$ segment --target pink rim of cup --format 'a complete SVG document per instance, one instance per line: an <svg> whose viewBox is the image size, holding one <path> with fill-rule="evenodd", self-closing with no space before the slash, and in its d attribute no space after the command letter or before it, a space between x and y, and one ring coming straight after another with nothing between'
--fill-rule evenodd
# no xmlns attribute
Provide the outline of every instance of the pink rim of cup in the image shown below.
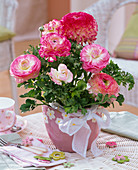
<svg viewBox="0 0 138 170"><path fill-rule="evenodd" d="M13 99L6 97L0 97L0 132L3 132L8 130L14 126L16 122L16 115L14 111L14 109L15 101Z"/></svg>

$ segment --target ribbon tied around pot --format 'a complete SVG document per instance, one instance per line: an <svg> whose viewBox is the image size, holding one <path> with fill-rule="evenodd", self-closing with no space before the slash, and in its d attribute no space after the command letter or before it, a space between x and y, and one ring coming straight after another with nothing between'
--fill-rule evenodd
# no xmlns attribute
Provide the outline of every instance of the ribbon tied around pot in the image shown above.
<svg viewBox="0 0 138 170"><path fill-rule="evenodd" d="M92 133L90 128L87 122L89 120L94 119L97 121L98 127L98 134L96 138L94 140L91 145L91 152L92 152L94 156L98 156L103 152L97 147L96 142L101 128L106 128L109 126L110 122L110 118L109 113L106 109L102 108L98 108L97 106L94 106L89 109L87 109L87 114L85 115L80 114L82 113L73 113L69 116L61 120L59 124L59 129L70 136L74 135L73 136L72 145L72 149L77 153L84 157L86 157L87 148L90 135ZM106 120L102 120L104 119L95 113L99 112L97 113L102 113L106 116ZM66 114L63 108L59 106L58 107L57 109L61 112Z"/></svg>

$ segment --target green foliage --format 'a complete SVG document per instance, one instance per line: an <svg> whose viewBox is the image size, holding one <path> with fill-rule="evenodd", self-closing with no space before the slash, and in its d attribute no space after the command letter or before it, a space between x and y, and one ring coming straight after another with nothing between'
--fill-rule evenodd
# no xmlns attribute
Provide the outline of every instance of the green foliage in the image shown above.
<svg viewBox="0 0 138 170"><path fill-rule="evenodd" d="M23 112L29 111L34 109L37 105L36 106L36 101L35 100L27 99L25 104L22 104L20 108L22 111Z"/></svg>
<svg viewBox="0 0 138 170"><path fill-rule="evenodd" d="M109 74L111 76L117 81L118 85L122 85L121 84L126 87L127 83L128 85L128 90L131 90L134 86L135 83L134 80L133 76L129 73L121 70L121 68L111 60L110 61L109 65L105 66L107 67L103 69L102 72Z"/></svg>
<svg viewBox="0 0 138 170"><path fill-rule="evenodd" d="M114 95L110 96L107 94L104 96L103 94L99 93L96 95L89 93L87 89L87 83L93 73L87 73L82 67L82 63L80 60L80 53L83 47L84 46L78 45L74 42L72 42L71 53L68 57L57 57L57 61L49 62L43 58L40 57L38 52L39 48L38 46L34 47L32 46L24 53L36 55L40 59L41 63L41 67L40 71L39 76L34 79L30 79L25 82L18 84L18 87L24 86L25 88L30 90L28 92L20 96L22 98L32 98L26 100L25 104L20 107L21 111L24 112L32 110L39 105L49 105L49 103L56 102L63 106L65 110L65 112L70 113L76 112L81 109L81 113L85 115L87 111L86 112L86 108L90 107L93 105L99 105L105 107L107 107L116 100L121 106L124 100L123 95L119 94L118 98ZM121 70L117 65L110 61L110 64L105 68L102 71L112 76L120 86L121 82L124 86L129 85L129 91L134 85L134 80L132 75ZM65 64L69 70L73 73L73 82L65 84L63 81L61 86L56 84L50 79L47 73L53 68L57 69L60 63ZM39 102L40 104L36 104Z"/></svg>
<svg viewBox="0 0 138 170"><path fill-rule="evenodd" d="M122 94L119 93L119 97L118 95L116 102L117 101L121 106L124 101L124 98Z"/></svg>

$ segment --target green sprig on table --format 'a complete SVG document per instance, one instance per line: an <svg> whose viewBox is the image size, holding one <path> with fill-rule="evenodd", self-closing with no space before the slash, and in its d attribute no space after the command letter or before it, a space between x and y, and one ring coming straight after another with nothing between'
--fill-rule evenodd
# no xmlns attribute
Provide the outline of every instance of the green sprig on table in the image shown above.
<svg viewBox="0 0 138 170"><path fill-rule="evenodd" d="M67 163L63 163L64 167L65 168L69 168L73 166L74 166L74 164L70 162L65 162Z"/></svg>

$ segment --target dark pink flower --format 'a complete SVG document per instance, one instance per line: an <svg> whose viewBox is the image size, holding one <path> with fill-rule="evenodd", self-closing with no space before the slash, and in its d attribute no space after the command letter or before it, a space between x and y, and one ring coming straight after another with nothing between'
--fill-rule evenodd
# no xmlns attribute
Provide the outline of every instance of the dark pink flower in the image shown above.
<svg viewBox="0 0 138 170"><path fill-rule="evenodd" d="M98 28L98 26L93 16L84 12L72 12L74 13L69 13L62 17L62 21L64 26L63 25L64 32L65 30L65 35L67 38L82 44L88 42L89 44L95 41L96 39Z"/></svg>
<svg viewBox="0 0 138 170"><path fill-rule="evenodd" d="M114 95L117 97L118 95L119 90L120 90L118 85L114 78L109 75L105 73L98 73L96 74L92 77L91 78L88 82L88 83L90 86L90 88L88 89L90 93L93 93L97 95L98 93L102 93L104 95L109 94L109 96Z"/></svg>
<svg viewBox="0 0 138 170"><path fill-rule="evenodd" d="M56 60L56 56L61 57L61 56L65 57L69 55L70 55L71 45L70 41L64 36L61 35L56 33L50 33L45 36L42 36L40 40L41 45L40 48L39 53L41 57L45 57L46 60L47 58L49 62L54 62L52 61Z"/></svg>
<svg viewBox="0 0 138 170"><path fill-rule="evenodd" d="M116 147L117 146L116 142L112 141L110 142L106 142L106 146L112 148Z"/></svg>

